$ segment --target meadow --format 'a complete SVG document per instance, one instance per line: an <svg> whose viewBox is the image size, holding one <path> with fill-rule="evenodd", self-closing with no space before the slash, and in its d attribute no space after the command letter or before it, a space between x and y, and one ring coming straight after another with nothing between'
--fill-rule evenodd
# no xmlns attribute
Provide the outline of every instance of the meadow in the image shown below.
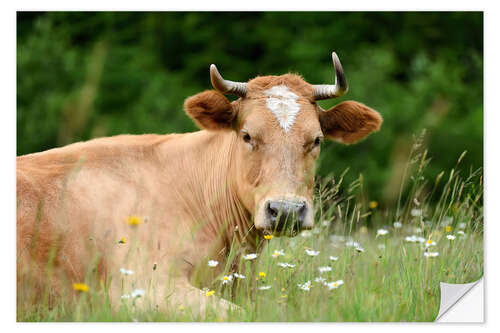
<svg viewBox="0 0 500 333"><path fill-rule="evenodd" d="M125 264L123 272L115 272L110 278L123 281L125 296L118 311L112 311L106 296L107 283L87 280L76 286L80 293L52 301L49 288L35 304L29 306L30 288L18 289L17 321L433 321L438 314L440 298L439 282L464 283L475 281L483 275L483 179L482 175L483 151L483 12L72 12L16 12L17 97L17 156L94 138L126 133L186 133L197 128L181 109L186 97L210 88L209 65L215 63L227 79L245 81L259 75L299 73L311 84L332 83L331 51L338 52L349 83L349 94L338 99L318 102L324 110L347 99L360 101L380 112L384 119L381 131L353 147L325 141L318 162L315 195L315 228L293 237L263 238L264 248L254 259L242 259L237 272L228 265L204 268L215 277L211 283L196 281L208 299L225 298L240 306L243 311L222 316L220 309L210 309L202 317L183 306L158 311L147 303L156 290L142 286L130 295L139 272ZM412 145L412 133L417 133L427 128L427 138L417 137ZM128 238L121 248L141 247ZM50 261L45 280L51 281ZM230 255L231 259L238 252L236 246Z"/></svg>
<svg viewBox="0 0 500 333"><path fill-rule="evenodd" d="M106 300L105 286L102 290L82 288L76 300L62 299L52 305L45 299L30 307L20 307L23 301L18 299L17 321L270 321L274 322L313 321L433 321L438 314L440 299L439 282L456 283L470 283L483 276L483 180L481 168L462 175L456 168L466 157L466 151L459 157L455 168L440 173L433 179L424 178L424 171L430 161L421 141L417 138L409 156L403 175L398 202L394 206L386 207L371 199L364 189L362 176L350 184L343 184L344 174L317 179L315 190L316 219L314 228L300 233L295 237L266 237L263 251L257 255L248 254L240 258L239 271L231 271L229 263L211 284L202 287L207 298L221 297L229 300L241 307L242 311L223 313L218 308L210 308L200 316L182 305L165 311L147 310L148 295L156 291L152 289L138 290L123 298L119 311L112 311ZM115 276L126 281L129 277L125 270ZM206 270L210 271L214 265L207 262ZM229 255L230 260L237 251L233 249Z"/></svg>

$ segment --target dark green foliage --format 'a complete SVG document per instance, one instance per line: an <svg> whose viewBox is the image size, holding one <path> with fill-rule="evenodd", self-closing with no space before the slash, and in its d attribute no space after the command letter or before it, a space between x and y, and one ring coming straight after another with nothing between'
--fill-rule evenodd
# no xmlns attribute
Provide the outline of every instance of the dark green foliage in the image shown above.
<svg viewBox="0 0 500 333"><path fill-rule="evenodd" d="M341 60L351 89L344 98L319 103L325 108L347 99L355 99L379 111L385 119L381 131L355 146L326 143L323 147L319 169L320 174L339 173L349 166L348 181L364 173L365 187L372 198L389 203L395 201L392 184L400 184L400 166L406 162L413 134L427 128L426 144L432 161L426 175L434 177L441 171L452 168L462 151L467 150L468 154L462 165L464 169L481 167L483 159L483 14L479 12L373 12L369 13L315 12L188 12L145 13L77 12L21 13L17 15L17 151L19 155L44 150L76 141L122 133L160 133L193 131L197 128L182 110L183 99L210 87L208 67L215 62L224 76L232 80L245 81L259 74L280 74L290 71L300 73L309 83L333 83L333 73L330 54L335 49Z"/></svg>

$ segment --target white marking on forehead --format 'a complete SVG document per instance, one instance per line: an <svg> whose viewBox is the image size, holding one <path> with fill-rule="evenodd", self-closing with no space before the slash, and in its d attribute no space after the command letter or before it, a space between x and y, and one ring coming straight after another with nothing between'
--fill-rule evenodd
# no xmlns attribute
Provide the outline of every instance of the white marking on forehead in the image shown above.
<svg viewBox="0 0 500 333"><path fill-rule="evenodd" d="M296 102L299 96L292 92L287 86L283 85L277 85L279 86L274 86L264 92L268 97L266 101L266 104L269 109L276 117L280 125L286 133L291 129L297 114L300 110L300 105Z"/></svg>

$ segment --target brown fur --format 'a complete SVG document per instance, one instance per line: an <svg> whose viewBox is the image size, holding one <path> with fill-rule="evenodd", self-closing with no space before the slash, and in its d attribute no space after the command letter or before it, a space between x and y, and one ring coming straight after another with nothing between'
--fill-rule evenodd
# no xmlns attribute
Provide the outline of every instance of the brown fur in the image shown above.
<svg viewBox="0 0 500 333"><path fill-rule="evenodd" d="M309 101L314 101L313 95L314 91L313 86L303 80L302 76L295 74L285 74L280 76L260 76L253 79L248 82L247 87L249 91L247 98L258 98L263 97L263 92L268 89L274 86L279 85L285 85L296 94Z"/></svg>
<svg viewBox="0 0 500 333"><path fill-rule="evenodd" d="M296 74L258 77L248 82L248 95L231 103L217 91L206 91L189 98L185 102L186 111L203 130L194 133L163 135L125 135L96 139L17 158L17 250L18 296L32 286L51 286L55 295L70 291L73 282L88 282L94 288L111 277L110 296L113 306L120 304L120 295L134 288L146 289L146 297L143 302L153 307L185 305L203 310L210 300L224 308L233 307L227 301L207 297L191 284L194 275L198 275L199 287L208 286L223 267L229 250L234 242L238 243L237 253L258 252L257 236L271 229L264 213L266 200L297 199L304 200L308 208L304 227L312 228L313 218L312 200L315 164L321 146L313 144L324 135L348 143L353 143L380 127L381 119L376 112L357 102L344 102L325 112L319 109L313 99L313 87ZM297 95L300 110L289 132L284 132L273 114L267 109L264 91L275 85L285 85ZM143 217L143 223L136 227L126 224L126 218L132 215ZM125 278L118 273L121 267L134 270L137 274ZM207 270L208 259L219 260L218 268ZM127 239L126 245L116 242L122 237ZM157 270L151 269L156 262Z"/></svg>
<svg viewBox="0 0 500 333"><path fill-rule="evenodd" d="M217 91L213 90L208 90L198 94L189 98L185 101L184 107L189 116L193 119L198 126L210 130L225 129L230 128L234 117L230 102L224 95Z"/></svg>
<svg viewBox="0 0 500 333"><path fill-rule="evenodd" d="M327 111L319 111L319 117L323 132L330 138L346 144L353 144L364 138L371 133L378 130L382 123L382 118L377 112L361 103L353 101L346 101L332 107Z"/></svg>

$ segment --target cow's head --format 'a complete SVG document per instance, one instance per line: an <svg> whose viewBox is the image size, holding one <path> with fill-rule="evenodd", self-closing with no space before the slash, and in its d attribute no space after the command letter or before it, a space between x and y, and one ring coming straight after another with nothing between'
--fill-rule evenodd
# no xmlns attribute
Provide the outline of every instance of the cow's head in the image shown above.
<svg viewBox="0 0 500 333"><path fill-rule="evenodd" d="M313 193L315 162L320 153L321 142L327 138L346 144L355 143L380 127L383 119L377 112L363 104L353 101L345 101L325 111L315 101L343 96L347 91L348 87L338 56L332 53L335 70L335 85L312 85L304 81L300 76L291 74L257 77L246 83L229 81L222 78L215 65L211 65L210 70L211 82L216 90L206 91L188 98L185 103L185 109L199 126L208 130L230 131L233 136L233 159L238 197L253 215L255 228L265 232L282 232L288 225L292 231L313 227ZM234 94L241 97L235 101L231 102L222 94Z"/></svg>

